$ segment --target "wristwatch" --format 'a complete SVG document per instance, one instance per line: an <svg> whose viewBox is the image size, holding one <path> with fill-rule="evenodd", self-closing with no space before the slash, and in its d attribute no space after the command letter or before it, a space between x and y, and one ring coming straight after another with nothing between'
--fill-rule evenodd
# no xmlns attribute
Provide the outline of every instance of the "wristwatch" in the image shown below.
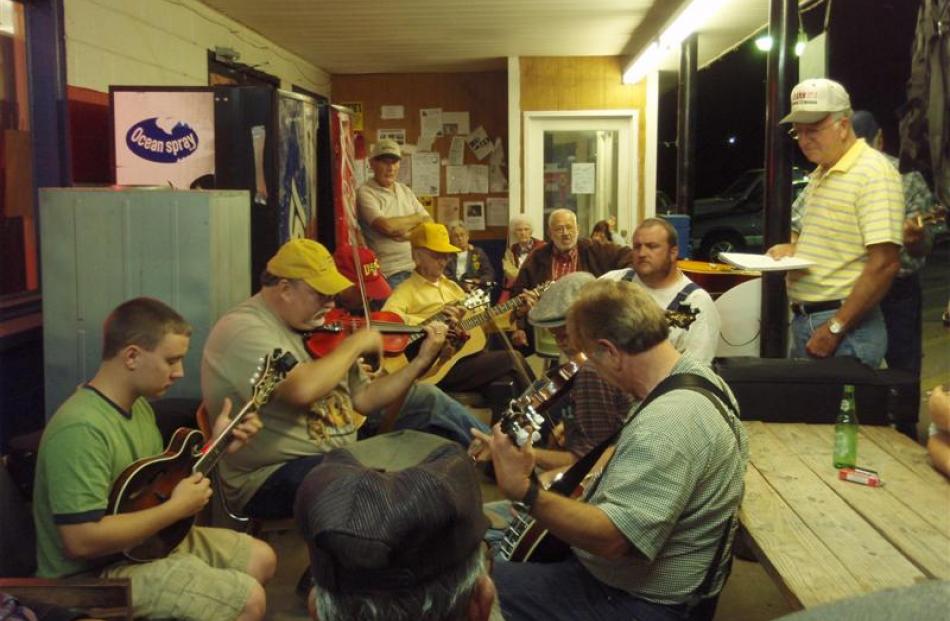
<svg viewBox="0 0 950 621"><path fill-rule="evenodd" d="M828 328L830 333L834 335L841 335L844 331L844 325L834 317L828 322Z"/></svg>
<svg viewBox="0 0 950 621"><path fill-rule="evenodd" d="M519 501L513 504L517 506L516 508L525 513L529 513L533 507L537 500L540 492L540 486L537 478L532 472L532 475L529 479L529 485L523 498Z"/></svg>

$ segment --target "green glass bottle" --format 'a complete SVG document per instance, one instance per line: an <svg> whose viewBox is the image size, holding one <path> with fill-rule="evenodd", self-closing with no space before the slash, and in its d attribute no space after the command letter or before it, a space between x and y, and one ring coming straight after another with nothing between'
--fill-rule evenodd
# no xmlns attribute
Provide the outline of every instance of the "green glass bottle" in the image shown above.
<svg viewBox="0 0 950 621"><path fill-rule="evenodd" d="M834 468L855 467L857 455L858 431L858 422L855 404L854 385L845 385L839 411L835 425L835 440L833 458Z"/></svg>

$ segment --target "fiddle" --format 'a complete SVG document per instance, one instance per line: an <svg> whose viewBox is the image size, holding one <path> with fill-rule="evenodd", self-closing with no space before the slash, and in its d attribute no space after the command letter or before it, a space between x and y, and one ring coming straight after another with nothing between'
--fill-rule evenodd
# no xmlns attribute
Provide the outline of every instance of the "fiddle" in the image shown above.
<svg viewBox="0 0 950 621"><path fill-rule="evenodd" d="M334 350L351 334L367 326L366 317L352 315L342 308L333 308L327 314L323 325L305 335L305 346L313 358L321 358ZM410 342L410 335L423 332L423 326L407 326L396 312L374 311L369 315L369 327L383 333L383 351L385 355L397 355L403 353Z"/></svg>

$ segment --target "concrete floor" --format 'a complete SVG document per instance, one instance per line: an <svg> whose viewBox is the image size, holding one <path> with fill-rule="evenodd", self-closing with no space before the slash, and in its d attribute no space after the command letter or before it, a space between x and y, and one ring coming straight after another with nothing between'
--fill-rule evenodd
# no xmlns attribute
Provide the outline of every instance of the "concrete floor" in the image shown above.
<svg viewBox="0 0 950 621"><path fill-rule="evenodd" d="M924 297L924 312L923 335L925 356L921 383L923 395L919 428L921 438L925 438L929 419L926 414L926 393L936 385L950 383L950 330L942 325L941 316L950 298L950 238L946 238L936 248L922 274ZM771 621L793 610L760 564L736 558L731 575L719 600L715 621ZM303 621L308 618L305 603L294 591L298 579L308 564L307 552L299 535L290 530L263 534L277 551L280 562L276 578L267 586L268 602L268 619L275 621ZM492 485L485 483L482 488L486 501L498 496ZM488 410L477 410L479 415L486 416Z"/></svg>

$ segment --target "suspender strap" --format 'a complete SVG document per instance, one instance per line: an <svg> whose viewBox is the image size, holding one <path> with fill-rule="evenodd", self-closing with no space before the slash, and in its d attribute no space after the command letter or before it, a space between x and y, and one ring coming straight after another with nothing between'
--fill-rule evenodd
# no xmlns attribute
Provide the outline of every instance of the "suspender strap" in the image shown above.
<svg viewBox="0 0 950 621"><path fill-rule="evenodd" d="M686 298L694 291L700 288L695 282L689 282L681 289L665 309L676 311L682 310ZM627 270L620 280L630 282L634 280L636 276L635 270L631 268Z"/></svg>
<svg viewBox="0 0 950 621"><path fill-rule="evenodd" d="M667 310L672 310L676 311L681 310L687 297L695 290L699 289L699 285L694 282L688 282L677 294L667 307ZM726 403L728 403L727 399Z"/></svg>
<svg viewBox="0 0 950 621"><path fill-rule="evenodd" d="M682 388L701 388L713 394L725 404L731 404L730 400L722 390L712 382L698 375L686 373L669 376L659 383L639 406L634 414L630 416L621 428L604 440L576 462L561 478L551 484L549 490L568 496L575 490L603 453L610 445L614 444L625 426L635 418L636 414L657 398L670 391Z"/></svg>
<svg viewBox="0 0 950 621"><path fill-rule="evenodd" d="M550 490L567 496L576 489L586 475L591 470L608 446L614 444L624 428L635 418L637 414L657 398L673 390L686 389L701 393L709 399L723 418L736 439L737 451L739 447L739 438L738 433L726 413L726 408L738 415L726 393L716 384L704 377L690 373L682 373L669 376L659 383L628 419L620 429L599 444L577 462L559 479L550 486ZM723 555L726 550L735 521L735 512L727 521L711 563L702 582L686 603L692 608L710 595Z"/></svg>

